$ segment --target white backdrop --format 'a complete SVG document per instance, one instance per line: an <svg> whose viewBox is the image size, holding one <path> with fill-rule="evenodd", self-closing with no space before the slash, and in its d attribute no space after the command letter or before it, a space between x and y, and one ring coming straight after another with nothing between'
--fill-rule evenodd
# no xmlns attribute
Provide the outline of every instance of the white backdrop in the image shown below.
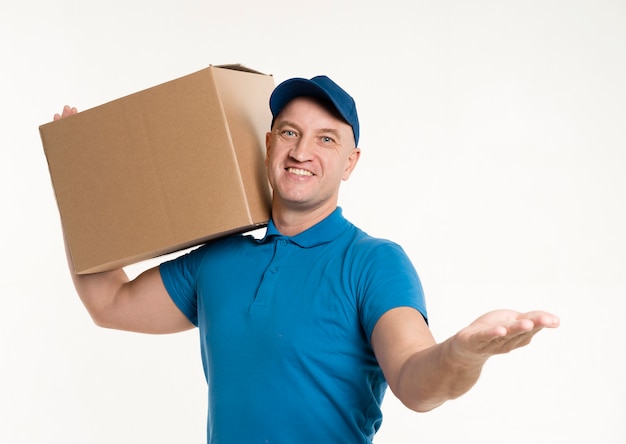
<svg viewBox="0 0 626 444"><path fill-rule="evenodd" d="M416 265L427 294L433 333L441 341L491 308L546 309L562 316L562 327L539 335L530 347L491 360L472 392L427 414L411 413L388 394L378 443L626 443L626 393L622 315L626 284L626 49L626 3L617 0L445 1L236 1L29 0L0 5L1 187L2 308L0 312L0 443L202 443L205 436L206 390L195 331L173 336L145 336L95 328L75 294L66 267L59 219L37 128L67 103L86 109L214 64L238 62L275 76L276 83L293 76L330 75L355 96L361 117L363 154L356 172L343 188L341 202L347 217L370 233L402 243ZM151 263L128 268L133 275Z"/></svg>

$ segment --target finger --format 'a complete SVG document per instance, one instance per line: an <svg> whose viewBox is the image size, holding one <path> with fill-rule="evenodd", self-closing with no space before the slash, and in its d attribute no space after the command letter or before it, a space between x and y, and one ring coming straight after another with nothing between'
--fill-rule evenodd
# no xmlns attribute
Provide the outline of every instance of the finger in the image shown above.
<svg viewBox="0 0 626 444"><path fill-rule="evenodd" d="M63 118L76 114L78 111L76 107L70 107L69 105L65 105L60 115L59 113L54 114L53 119L55 121L60 119Z"/></svg>
<svg viewBox="0 0 626 444"><path fill-rule="evenodd" d="M519 332L515 334L509 332L509 334L499 337L495 337L489 342L484 344L481 351L482 353L491 355L507 353L515 349L528 345L534 336L540 329L534 329L526 332Z"/></svg>
<svg viewBox="0 0 626 444"><path fill-rule="evenodd" d="M534 323L535 327L557 328L560 324L560 319L556 316L550 313L543 311L532 311L527 313L520 315L520 319L525 319L530 320Z"/></svg>
<svg viewBox="0 0 626 444"><path fill-rule="evenodd" d="M501 346L500 353L506 353L515 349L520 348L526 346L530 344L535 335L542 329L540 328L538 329L534 329L528 332L517 335L510 338L509 341Z"/></svg>

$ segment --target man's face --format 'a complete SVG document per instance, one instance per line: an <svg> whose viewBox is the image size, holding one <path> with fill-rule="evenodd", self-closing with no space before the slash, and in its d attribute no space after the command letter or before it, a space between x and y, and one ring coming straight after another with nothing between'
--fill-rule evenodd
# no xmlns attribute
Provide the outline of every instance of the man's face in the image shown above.
<svg viewBox="0 0 626 444"><path fill-rule="evenodd" d="M267 133L266 142L267 151L266 162L269 180L274 192L274 209L309 210L326 208L332 211L337 206L338 194L341 181L348 179L360 156L360 150L355 147L354 135L351 126L328 111L315 100L307 97L300 97L289 102L277 117L272 131Z"/></svg>

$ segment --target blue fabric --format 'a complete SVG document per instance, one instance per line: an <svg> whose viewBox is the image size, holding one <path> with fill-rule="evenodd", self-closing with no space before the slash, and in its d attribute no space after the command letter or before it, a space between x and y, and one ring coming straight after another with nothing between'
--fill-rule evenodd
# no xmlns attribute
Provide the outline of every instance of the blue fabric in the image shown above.
<svg viewBox="0 0 626 444"><path fill-rule="evenodd" d="M314 227L294 237L281 236L271 221L263 240L240 234L220 239L160 266L163 283L176 304L199 329L203 363L209 390L207 437L211 444L268 443L370 443L382 420L380 406L387 386L370 345L369 338L378 319L389 309L400 306L414 307L426 317L424 298L418 276L403 249L390 241L372 238L346 220L338 209Z"/></svg>

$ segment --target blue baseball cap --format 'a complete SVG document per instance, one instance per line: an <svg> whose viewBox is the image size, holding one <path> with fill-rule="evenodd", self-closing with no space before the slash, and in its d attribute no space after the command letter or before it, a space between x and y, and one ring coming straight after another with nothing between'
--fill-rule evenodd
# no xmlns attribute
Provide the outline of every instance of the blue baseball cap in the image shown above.
<svg viewBox="0 0 626 444"><path fill-rule="evenodd" d="M270 98L270 108L273 116L272 121L272 127L277 116L288 103L295 98L304 96L321 98L330 101L334 106L342 118L352 127L356 146L358 146L359 136L359 124L355 101L349 94L327 76L320 75L310 79L300 78L294 78L286 80L277 86L274 90Z"/></svg>

